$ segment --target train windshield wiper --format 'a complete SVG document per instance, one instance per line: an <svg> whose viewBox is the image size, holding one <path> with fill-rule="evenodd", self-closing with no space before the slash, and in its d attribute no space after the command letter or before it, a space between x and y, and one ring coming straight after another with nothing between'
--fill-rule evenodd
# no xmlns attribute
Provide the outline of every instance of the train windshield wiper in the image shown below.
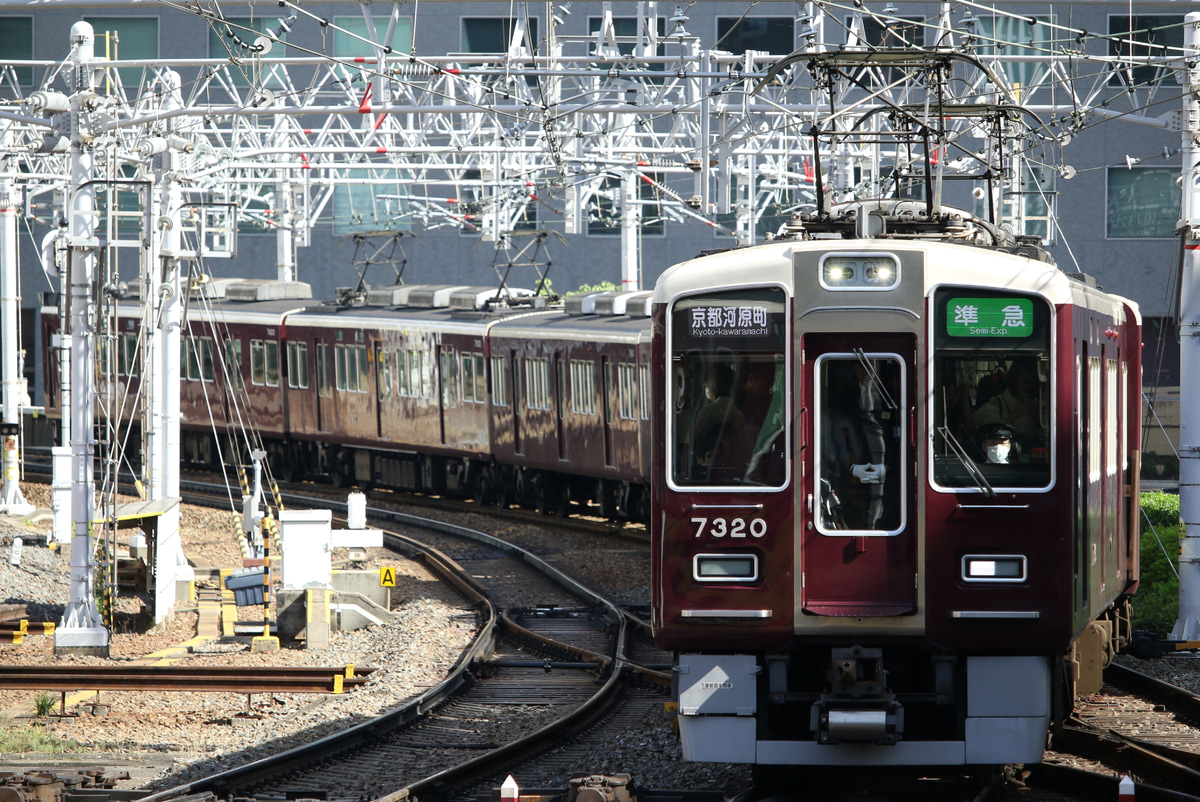
<svg viewBox="0 0 1200 802"><path fill-rule="evenodd" d="M886 406L891 410L895 410L899 407L884 387L883 383L870 360L866 357L862 348L854 348L853 352L863 367L874 388L879 392Z"/></svg>
<svg viewBox="0 0 1200 802"><path fill-rule="evenodd" d="M976 482L976 487L990 499L996 496L994 489L963 447L946 426L940 426L937 430L942 436L952 452L958 459L969 475Z"/></svg>

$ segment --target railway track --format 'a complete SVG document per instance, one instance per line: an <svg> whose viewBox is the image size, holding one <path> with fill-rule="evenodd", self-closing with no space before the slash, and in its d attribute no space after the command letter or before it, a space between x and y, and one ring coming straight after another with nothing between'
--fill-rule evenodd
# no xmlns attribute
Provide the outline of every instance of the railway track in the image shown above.
<svg viewBox="0 0 1200 802"><path fill-rule="evenodd" d="M1200 799L1200 732L1193 728L1200 723L1200 697L1114 662L1105 671L1106 687L1089 701L1077 705L1074 717L1054 739L1053 749L1098 762L1114 770L1110 776L1079 770L1052 761L1030 768L1030 783L1071 792L1096 794L1095 798L1116 798L1120 776L1127 774L1137 779L1137 800L1171 800L1183 802Z"/></svg>
<svg viewBox="0 0 1200 802"><path fill-rule="evenodd" d="M669 674L630 662L627 644L640 621L530 552L488 534L401 513L371 511L398 526L419 528L459 547L454 558L399 531L385 532L385 545L418 560L457 588L478 611L478 636L444 682L413 701L374 720L300 748L147 797L153 802L203 795L261 799L300 798L397 800L415 796L430 799L447 799L459 789L487 783L528 756L546 752L608 721L623 722L664 700ZM318 500L290 498L288 504L313 504Z"/></svg>
<svg viewBox="0 0 1200 802"><path fill-rule="evenodd" d="M341 693L366 683L376 668L284 666L77 665L25 665L21 666L0 666L0 686L10 690L74 691L78 690L121 691L139 690L146 691L261 693Z"/></svg>

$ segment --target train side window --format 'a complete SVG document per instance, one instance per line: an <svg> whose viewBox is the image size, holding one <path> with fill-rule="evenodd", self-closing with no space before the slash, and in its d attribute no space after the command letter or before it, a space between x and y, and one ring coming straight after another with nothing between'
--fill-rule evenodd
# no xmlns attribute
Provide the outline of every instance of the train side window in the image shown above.
<svg viewBox="0 0 1200 802"><path fill-rule="evenodd" d="M242 370L243 364L242 343L240 338L226 338L224 343L225 361L226 369L229 373L231 386L237 389L243 389L244 385Z"/></svg>
<svg viewBox="0 0 1200 802"><path fill-rule="evenodd" d="M1054 373L1050 348L1051 314L1049 305L1039 297L972 288L941 288L934 298L932 402L933 443L932 476L935 487L951 490L970 490L986 493L996 488L1033 490L1048 488L1052 482Z"/></svg>
<svg viewBox="0 0 1200 802"><path fill-rule="evenodd" d="M331 397L332 393L329 375L329 368L328 345L325 343L318 343L316 347L316 364L318 395L324 397Z"/></svg>
<svg viewBox="0 0 1200 802"><path fill-rule="evenodd" d="M453 352L447 349L440 352L440 374L442 403L444 407L449 408L457 405L456 381L454 366Z"/></svg>
<svg viewBox="0 0 1200 802"><path fill-rule="evenodd" d="M382 347L377 347L378 372L377 393L378 400L385 401L391 397L392 391L392 368L393 362L392 351Z"/></svg>
<svg viewBox="0 0 1200 802"><path fill-rule="evenodd" d="M251 341L251 372L253 385L265 385L266 381L266 373L264 344L262 340L255 339Z"/></svg>
<svg viewBox="0 0 1200 802"><path fill-rule="evenodd" d="M787 483L789 442L787 297L783 290L771 287L758 287L679 298L672 307L670 323L670 403L667 411L671 478L676 486L781 487Z"/></svg>
<svg viewBox="0 0 1200 802"><path fill-rule="evenodd" d="M491 356L492 400L493 406L502 407L508 407L507 374L504 356Z"/></svg>
<svg viewBox="0 0 1200 802"><path fill-rule="evenodd" d="M638 370L639 384L639 398L640 416L642 420L647 421L650 419L650 371L648 365L640 365Z"/></svg>
<svg viewBox="0 0 1200 802"><path fill-rule="evenodd" d="M280 380L279 371L280 367L279 362L279 349L278 342L272 340L264 341L265 349L266 379L266 385L274 387L279 386Z"/></svg>
<svg viewBox="0 0 1200 802"><path fill-rule="evenodd" d="M119 343L120 352L118 372L123 375L132 376L138 375L138 354L137 349L138 335L133 333L121 333Z"/></svg>
<svg viewBox="0 0 1200 802"><path fill-rule="evenodd" d="M307 343L287 342L288 371L288 384L289 388L305 389L309 387L307 356Z"/></svg>
<svg viewBox="0 0 1200 802"><path fill-rule="evenodd" d="M636 419L639 407L638 401L636 366L630 363L618 363L619 405L619 414L622 419Z"/></svg>

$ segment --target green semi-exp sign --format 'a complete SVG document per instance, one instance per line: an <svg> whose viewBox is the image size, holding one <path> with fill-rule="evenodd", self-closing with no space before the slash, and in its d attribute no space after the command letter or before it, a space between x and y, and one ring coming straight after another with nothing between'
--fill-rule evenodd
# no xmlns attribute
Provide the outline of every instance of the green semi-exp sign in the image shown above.
<svg viewBox="0 0 1200 802"><path fill-rule="evenodd" d="M955 337L1026 337L1033 333L1033 304L1031 300L1020 298L994 298L952 298L948 301L946 329L948 335Z"/></svg>

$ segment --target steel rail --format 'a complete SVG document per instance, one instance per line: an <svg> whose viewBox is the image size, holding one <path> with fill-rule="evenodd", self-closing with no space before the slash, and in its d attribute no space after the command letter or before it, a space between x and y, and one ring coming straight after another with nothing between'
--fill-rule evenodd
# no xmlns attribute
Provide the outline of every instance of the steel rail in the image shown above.
<svg viewBox="0 0 1200 802"><path fill-rule="evenodd" d="M227 797L250 785L292 769L308 767L317 759L327 761L383 739L386 733L440 705L471 681L472 669L485 664L492 655L499 632L510 629L518 637L540 637L500 618L481 586L447 555L404 535L385 532L385 544L416 559L467 596L479 608L483 623L475 640L458 660L445 681L411 702L376 719L275 756L149 796L142 802L164 802L205 792ZM626 683L638 675L661 683L666 675L630 664L624 656L628 617L612 603L526 550L482 532L397 512L371 509L372 517L482 542L528 564L590 606L604 610L614 629L611 654L606 656L562 644L553 644L558 651L578 657L579 662L593 664L605 677L601 688L583 705L557 722L451 769L441 771L380 798L381 802L393 802L423 794L434 797L523 756L539 751L590 725L608 709ZM346 505L326 500L289 498L289 504L327 506L344 512Z"/></svg>
<svg viewBox="0 0 1200 802"><path fill-rule="evenodd" d="M68 666L17 665L0 667L0 686L12 690L72 691L77 690L182 692L281 693L338 693L365 684L372 669L354 670L349 667L172 666Z"/></svg>
<svg viewBox="0 0 1200 802"><path fill-rule="evenodd" d="M401 545L435 574L459 590L479 610L481 625L475 638L452 668L445 680L409 702L378 717L291 750L142 798L141 802L165 802L187 796L210 793L220 797L229 796L234 790L293 769L299 769L343 755L384 738L388 732L427 713L460 691L471 679L471 669L493 653L496 637L497 615L494 607L481 588L455 561L437 550L422 546L412 539L395 534L392 538L397 545Z"/></svg>
<svg viewBox="0 0 1200 802"><path fill-rule="evenodd" d="M1166 705L1175 713L1193 725L1200 725L1200 696L1180 687L1165 682L1123 665L1113 663L1104 669L1104 680L1114 686Z"/></svg>

